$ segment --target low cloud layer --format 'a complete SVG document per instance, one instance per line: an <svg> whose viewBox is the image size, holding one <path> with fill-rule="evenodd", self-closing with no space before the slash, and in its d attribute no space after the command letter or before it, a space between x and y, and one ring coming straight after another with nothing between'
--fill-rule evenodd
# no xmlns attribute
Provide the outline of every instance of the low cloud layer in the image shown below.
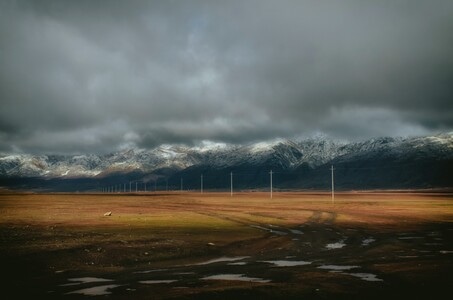
<svg viewBox="0 0 453 300"><path fill-rule="evenodd" d="M196 144L206 140L233 143L242 143L277 138L289 138L322 134L341 139L360 139L378 136L421 135L453 130L453 40L451 36L453 1L250 1L3 1L0 5L0 152L41 152L52 153L107 152L129 147L152 147L165 143Z"/></svg>

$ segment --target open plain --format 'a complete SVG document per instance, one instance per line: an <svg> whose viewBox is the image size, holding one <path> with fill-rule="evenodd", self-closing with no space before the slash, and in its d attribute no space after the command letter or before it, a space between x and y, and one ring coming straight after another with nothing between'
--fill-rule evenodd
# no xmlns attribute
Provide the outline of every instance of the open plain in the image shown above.
<svg viewBox="0 0 453 300"><path fill-rule="evenodd" d="M388 297L406 299L440 299L450 288L453 281L453 194L417 192L345 192L336 194L333 204L329 193L275 193L271 200L268 193L253 192L230 195L226 193L168 193L131 194L54 194L0 193L0 255L4 292L10 300L37 297L44 299L78 299L91 298L116 299L373 299Z"/></svg>

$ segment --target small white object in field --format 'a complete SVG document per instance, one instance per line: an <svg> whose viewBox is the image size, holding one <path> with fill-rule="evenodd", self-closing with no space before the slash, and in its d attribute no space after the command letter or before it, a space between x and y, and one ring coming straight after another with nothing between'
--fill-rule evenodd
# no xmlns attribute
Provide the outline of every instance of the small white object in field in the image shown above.
<svg viewBox="0 0 453 300"><path fill-rule="evenodd" d="M112 214L111 210L110 212L108 212L104 213L104 216L111 216Z"/></svg>

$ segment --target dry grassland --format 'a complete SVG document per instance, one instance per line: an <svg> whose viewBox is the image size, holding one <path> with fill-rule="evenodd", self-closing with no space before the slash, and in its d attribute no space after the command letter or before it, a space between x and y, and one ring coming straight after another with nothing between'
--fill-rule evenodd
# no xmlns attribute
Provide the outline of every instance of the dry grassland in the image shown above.
<svg viewBox="0 0 453 300"><path fill-rule="evenodd" d="M376 299L393 296L435 299L448 289L453 277L453 195L445 193L379 193L351 192L337 194L333 204L329 193L275 193L271 200L268 193L239 193L234 195L215 193L81 194L0 194L0 257L6 292L11 298L40 297L60 299L89 298L97 294L109 299L269 299L299 299L305 297L311 299ZM111 210L112 216L103 215Z"/></svg>

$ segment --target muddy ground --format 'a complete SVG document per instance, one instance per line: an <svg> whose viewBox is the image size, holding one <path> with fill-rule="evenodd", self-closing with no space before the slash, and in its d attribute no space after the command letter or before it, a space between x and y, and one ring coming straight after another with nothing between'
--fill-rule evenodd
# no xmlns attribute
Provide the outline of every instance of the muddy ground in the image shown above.
<svg viewBox="0 0 453 300"><path fill-rule="evenodd" d="M333 204L328 193L275 193L272 200L267 193L244 193L235 195L211 193L86 194L0 194L0 257L3 292L11 299L83 299L87 298L120 299L378 299L385 298L442 299L453 283L453 195L444 193L370 193L353 192L337 194ZM107 212L112 212L111 216L103 216Z"/></svg>

